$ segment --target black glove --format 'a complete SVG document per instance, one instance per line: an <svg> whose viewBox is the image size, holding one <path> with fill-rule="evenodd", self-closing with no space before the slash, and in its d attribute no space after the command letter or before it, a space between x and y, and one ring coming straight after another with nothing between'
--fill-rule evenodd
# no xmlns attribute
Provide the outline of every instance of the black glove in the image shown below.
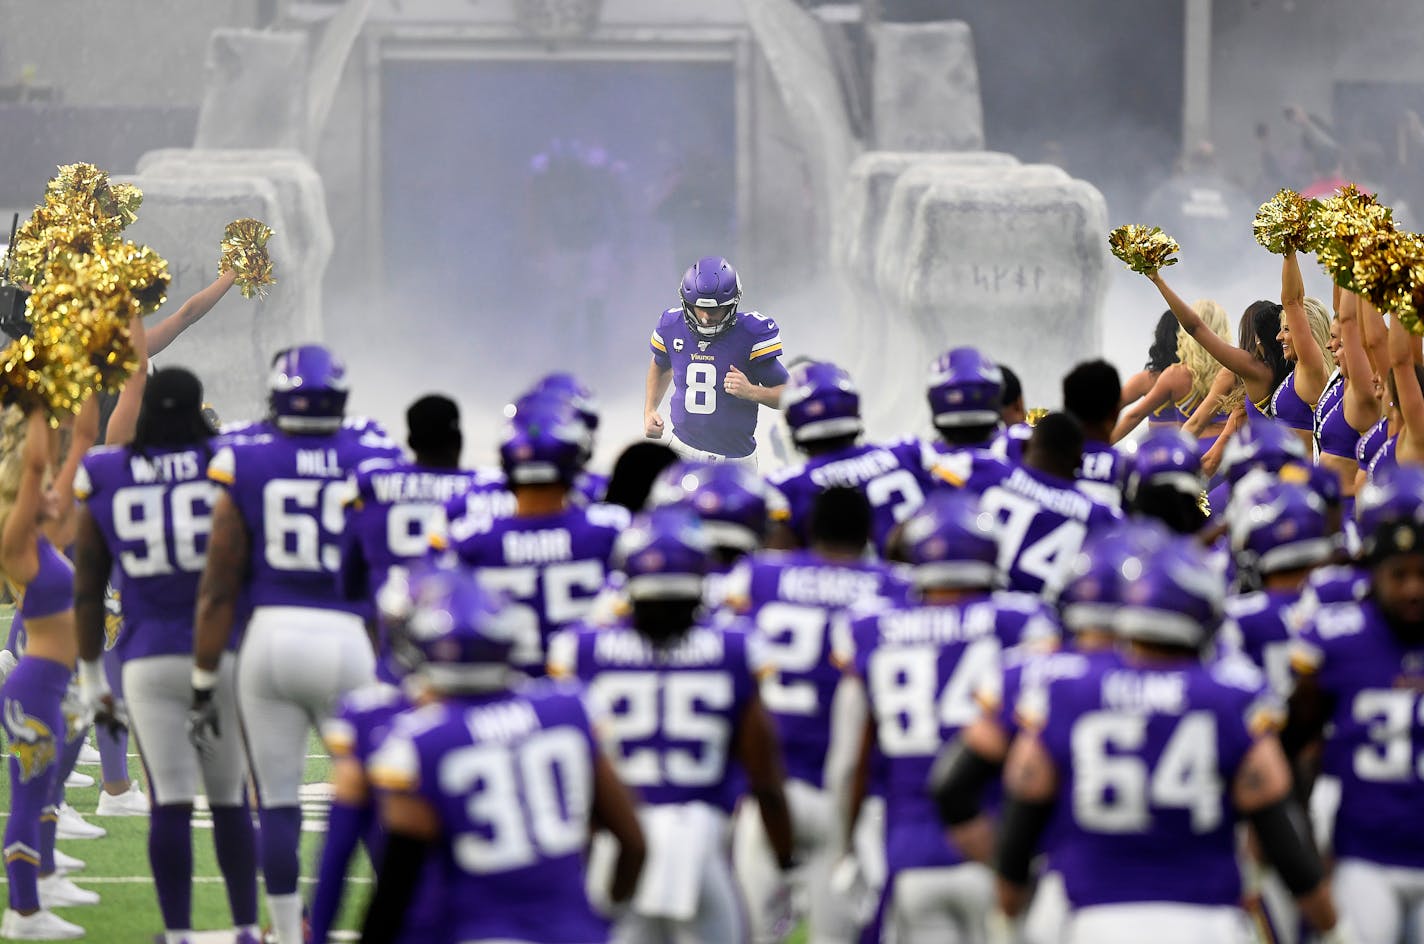
<svg viewBox="0 0 1424 944"><path fill-rule="evenodd" d="M213 752L216 746L214 742L221 737L218 710L211 690L193 689L192 699L187 718L187 728L189 740L200 754L207 755Z"/></svg>
<svg viewBox="0 0 1424 944"><path fill-rule="evenodd" d="M93 708L94 714L94 723L105 727L114 738L127 731L129 727L129 721L125 707L122 702L115 699L111 692L99 697Z"/></svg>

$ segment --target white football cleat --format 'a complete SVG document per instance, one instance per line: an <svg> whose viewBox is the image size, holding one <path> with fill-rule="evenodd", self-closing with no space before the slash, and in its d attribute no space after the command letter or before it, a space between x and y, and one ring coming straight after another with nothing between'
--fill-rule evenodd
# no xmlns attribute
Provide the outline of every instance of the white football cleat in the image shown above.
<svg viewBox="0 0 1424 944"><path fill-rule="evenodd" d="M80 789L94 786L95 782L93 777L78 771L74 769L67 777L64 784L66 789Z"/></svg>
<svg viewBox="0 0 1424 944"><path fill-rule="evenodd" d="M102 762L102 756L95 746L86 740L82 746L78 756L77 763L83 765L100 765Z"/></svg>
<svg viewBox="0 0 1424 944"><path fill-rule="evenodd" d="M84 870L87 864L82 860L76 857L65 854L63 851L56 848L54 852L54 860L57 871L67 874Z"/></svg>
<svg viewBox="0 0 1424 944"><path fill-rule="evenodd" d="M67 907L99 904L100 894L75 885L72 880L56 872L49 876L39 878L38 887L41 904L43 908Z"/></svg>
<svg viewBox="0 0 1424 944"><path fill-rule="evenodd" d="M87 822L77 811L67 804L62 804L58 809L56 839L96 839L104 837L108 832L103 828Z"/></svg>
<svg viewBox="0 0 1424 944"><path fill-rule="evenodd" d="M16 940L40 940L44 941L78 939L84 937L85 929L69 922L46 910L40 910L28 915L23 915L8 908L0 921L0 938Z"/></svg>
<svg viewBox="0 0 1424 944"><path fill-rule="evenodd" d="M104 791L100 791L96 812L97 816L148 816L150 812L150 803L148 797L139 788L137 782L130 782L129 788L123 793L115 795Z"/></svg>

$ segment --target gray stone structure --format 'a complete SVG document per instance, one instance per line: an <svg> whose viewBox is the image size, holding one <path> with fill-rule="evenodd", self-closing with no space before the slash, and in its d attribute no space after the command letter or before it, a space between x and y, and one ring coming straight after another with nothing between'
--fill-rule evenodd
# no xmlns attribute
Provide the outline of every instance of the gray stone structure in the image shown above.
<svg viewBox="0 0 1424 944"><path fill-rule="evenodd" d="M969 27L959 20L924 23L880 23L871 28L875 61L871 80L875 147L885 150L926 151L978 151L985 146L981 100L973 40Z"/></svg>

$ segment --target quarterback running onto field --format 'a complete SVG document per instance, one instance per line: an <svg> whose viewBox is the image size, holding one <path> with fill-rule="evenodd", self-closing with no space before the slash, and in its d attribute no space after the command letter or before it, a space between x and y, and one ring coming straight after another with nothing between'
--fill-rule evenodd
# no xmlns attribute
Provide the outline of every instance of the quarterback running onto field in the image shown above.
<svg viewBox="0 0 1424 944"><path fill-rule="evenodd" d="M687 270L680 288L681 306L665 310L651 336L652 357L645 390L645 435L661 440L666 427L658 409L671 384L673 391L670 410L673 431L668 445L683 458L707 461L741 460L754 465L755 435L759 404L776 408L789 374L779 360L783 348L777 323L755 311L738 311L742 290L736 270L722 257L704 257Z"/></svg>

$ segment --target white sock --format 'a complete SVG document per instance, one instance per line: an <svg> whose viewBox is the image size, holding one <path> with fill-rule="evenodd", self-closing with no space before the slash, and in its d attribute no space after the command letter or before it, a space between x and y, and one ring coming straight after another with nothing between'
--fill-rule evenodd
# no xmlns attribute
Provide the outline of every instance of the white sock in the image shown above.
<svg viewBox="0 0 1424 944"><path fill-rule="evenodd" d="M191 930L180 930L176 931L170 930L165 932L165 940L166 944L183 944L184 940L191 934Z"/></svg>
<svg viewBox="0 0 1424 944"><path fill-rule="evenodd" d="M295 893L283 895L268 895L269 912L279 944L303 944L302 911L303 903L300 895Z"/></svg>

